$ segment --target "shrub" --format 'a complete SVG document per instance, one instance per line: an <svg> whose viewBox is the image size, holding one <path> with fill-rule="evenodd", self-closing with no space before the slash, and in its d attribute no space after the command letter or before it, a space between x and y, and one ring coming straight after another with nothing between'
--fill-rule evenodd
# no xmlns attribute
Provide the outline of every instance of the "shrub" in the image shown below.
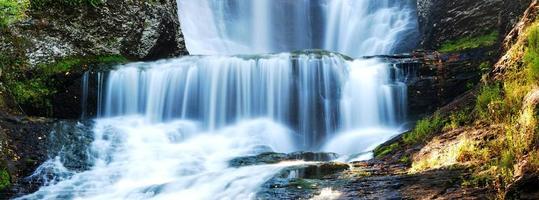
<svg viewBox="0 0 539 200"><path fill-rule="evenodd" d="M491 115L490 110L494 110L493 106L498 107L503 107L503 104L501 91L500 87L496 84L494 85L486 85L482 87L480 92L477 98L476 104L476 108L481 119L492 119L493 116Z"/></svg>

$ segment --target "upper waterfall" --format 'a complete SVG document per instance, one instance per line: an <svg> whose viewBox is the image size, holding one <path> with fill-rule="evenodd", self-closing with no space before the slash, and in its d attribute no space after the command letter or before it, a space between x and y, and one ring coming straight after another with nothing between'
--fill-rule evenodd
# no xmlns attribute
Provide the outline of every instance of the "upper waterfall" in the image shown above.
<svg viewBox="0 0 539 200"><path fill-rule="evenodd" d="M400 1L388 0L245 0L178 0L180 20L187 47L190 53L196 55L227 55L273 53L286 52L308 49L321 49L338 52L350 56L355 57L393 53L407 48L406 43L417 34L417 21L413 2L408 0Z"/></svg>

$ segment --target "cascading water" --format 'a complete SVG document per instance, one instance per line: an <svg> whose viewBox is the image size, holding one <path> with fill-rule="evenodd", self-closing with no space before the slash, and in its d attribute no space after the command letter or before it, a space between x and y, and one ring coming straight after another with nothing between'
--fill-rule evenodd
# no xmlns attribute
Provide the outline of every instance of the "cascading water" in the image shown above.
<svg viewBox="0 0 539 200"><path fill-rule="evenodd" d="M352 59L337 53L314 51L246 56L224 56L230 54L269 53L318 48L336 51L355 57L398 51L396 47L408 35L413 35L415 26L412 6L399 1L381 0L178 0L179 12L189 52L196 54L212 54L208 56L192 56L155 62L127 64L109 72L99 74L98 116L92 130L93 142L87 149L87 170L69 169L61 156L54 157L40 168L33 177L55 177L35 193L19 198L27 199L254 199L260 186L281 170L298 162L251 166L238 168L230 167L228 162L234 158L268 152L291 152L301 150L329 151L347 155L365 152L396 134L406 115L406 89L403 71L377 59Z"/></svg>
<svg viewBox="0 0 539 200"><path fill-rule="evenodd" d="M414 1L406 0L179 0L178 4L183 33L186 38L186 44L191 54L214 55L221 55L273 53L309 49L323 49L342 53L354 57L392 53L404 49L403 45L416 34L417 21L414 6Z"/></svg>

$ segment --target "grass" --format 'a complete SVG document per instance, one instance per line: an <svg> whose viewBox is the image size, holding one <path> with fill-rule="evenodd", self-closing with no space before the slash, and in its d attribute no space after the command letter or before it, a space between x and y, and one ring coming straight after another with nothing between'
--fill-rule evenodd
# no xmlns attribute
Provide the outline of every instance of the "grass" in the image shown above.
<svg viewBox="0 0 539 200"><path fill-rule="evenodd" d="M451 52L455 52L465 50L478 48L491 46L495 45L498 40L499 33L496 31L491 32L491 33L484 35L473 37L467 37L459 39L454 41L450 41L443 44L439 50L441 52L446 53Z"/></svg>
<svg viewBox="0 0 539 200"><path fill-rule="evenodd" d="M470 114L470 110L468 109L464 109L459 111L454 112L449 115L449 120L447 124L445 125L444 129L446 130L455 129L463 126L469 123L472 118L472 117Z"/></svg>
<svg viewBox="0 0 539 200"><path fill-rule="evenodd" d="M413 162L412 167L408 170L412 173L415 173L428 170L451 166L461 163L471 162L476 155L477 149L477 142L471 140L467 138L462 138L455 143L448 147L433 152L428 155Z"/></svg>
<svg viewBox="0 0 539 200"><path fill-rule="evenodd" d="M426 140L429 135L435 133L439 131L445 126L446 122L446 120L442 118L439 114L435 114L434 116L418 121L415 127L412 131L408 133L403 136L403 141L407 144L415 144L423 141Z"/></svg>
<svg viewBox="0 0 539 200"><path fill-rule="evenodd" d="M528 77L530 81L538 81L539 79L539 27L537 26L533 26L529 31L527 36L528 44L526 51L525 50L524 60L527 66L527 69L526 69Z"/></svg>
<svg viewBox="0 0 539 200"><path fill-rule="evenodd" d="M477 97L476 104L476 110L482 119L493 119L496 115L492 115L500 110L503 106L502 95L502 91L498 83L493 85L487 85L482 87Z"/></svg>

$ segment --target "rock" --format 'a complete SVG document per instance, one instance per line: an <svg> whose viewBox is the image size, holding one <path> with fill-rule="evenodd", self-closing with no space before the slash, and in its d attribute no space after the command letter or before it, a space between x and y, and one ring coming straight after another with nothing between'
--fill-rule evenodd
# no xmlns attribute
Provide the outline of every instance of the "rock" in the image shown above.
<svg viewBox="0 0 539 200"><path fill-rule="evenodd" d="M60 121L44 118L32 118L21 116L15 116L0 112L0 171L5 169L9 173L10 181L10 186L7 188L0 188L0 197L10 197L19 194L27 194L36 191L47 180L43 180L41 175L52 172L43 171L40 175L33 177L29 177L35 172L37 168L47 160L56 157L60 152L63 156L62 162L67 169L74 171L79 171L86 170L90 167L86 149L94 139L88 133L91 126L90 122L82 123L74 121Z"/></svg>
<svg viewBox="0 0 539 200"><path fill-rule="evenodd" d="M262 185L260 190L256 195L256 199L309 199L320 193L323 188L332 187L340 187L349 180L339 176L342 172L346 171L350 168L348 164L333 162L324 162L322 163L311 163L290 167L285 169Z"/></svg>
<svg viewBox="0 0 539 200"><path fill-rule="evenodd" d="M344 163L332 162L328 162L330 163L323 163L316 165L310 165L304 169L303 168L303 173L302 177L304 178L313 179L317 179L322 178L326 176L331 175L350 169L350 167L348 164Z"/></svg>
<svg viewBox="0 0 539 200"><path fill-rule="evenodd" d="M408 86L408 114L411 119L434 111L440 107L450 102L475 86L481 78L482 71L479 66L483 63L493 63L496 58L490 55L491 49L485 49L481 48L459 53L441 53L429 51L417 51L410 54L404 54L380 57L390 63L394 63L396 67L401 69L406 75L406 83Z"/></svg>
<svg viewBox="0 0 539 200"><path fill-rule="evenodd" d="M102 4L95 7L89 6L67 6L63 7L51 6L46 9L32 9L28 11L29 19L9 26L8 34L3 34L0 38L5 37L2 41L7 41L4 45L0 45L1 52L23 51L28 62L32 67L42 63L48 63L60 58L79 56L121 55L134 60L150 60L187 54L180 27L177 11L176 0L148 1L137 1L107 0Z"/></svg>
<svg viewBox="0 0 539 200"><path fill-rule="evenodd" d="M330 161L337 158L339 156L335 153L309 152L297 152L289 154L269 152L263 153L255 156L251 156L236 158L228 162L231 167L239 167L253 165L269 164L273 164L278 163L284 161L290 161L301 160L309 162L310 161L316 162L317 161Z"/></svg>
<svg viewBox="0 0 539 200"><path fill-rule="evenodd" d="M0 111L0 170L6 170L9 172L10 182L15 183L32 174L37 167L39 165L47 159L48 145L48 136L51 129L51 125L55 122L51 120L40 118L31 118L8 115ZM0 188L0 195L4 195L11 194L8 189L4 189Z"/></svg>
<svg viewBox="0 0 539 200"><path fill-rule="evenodd" d="M505 199L528 199L530 200L535 199L539 199L539 169L537 169L537 166L533 166L528 159L525 159L517 164L515 173L514 177L515 181L507 187L505 195Z"/></svg>
<svg viewBox="0 0 539 200"><path fill-rule="evenodd" d="M523 12L533 0L455 0L451 1L443 0L417 0L419 24L419 28L423 38L421 43L423 48L433 50L438 48L445 42L459 39L465 37L478 36L490 33L497 30L502 35L506 35L518 20Z"/></svg>

